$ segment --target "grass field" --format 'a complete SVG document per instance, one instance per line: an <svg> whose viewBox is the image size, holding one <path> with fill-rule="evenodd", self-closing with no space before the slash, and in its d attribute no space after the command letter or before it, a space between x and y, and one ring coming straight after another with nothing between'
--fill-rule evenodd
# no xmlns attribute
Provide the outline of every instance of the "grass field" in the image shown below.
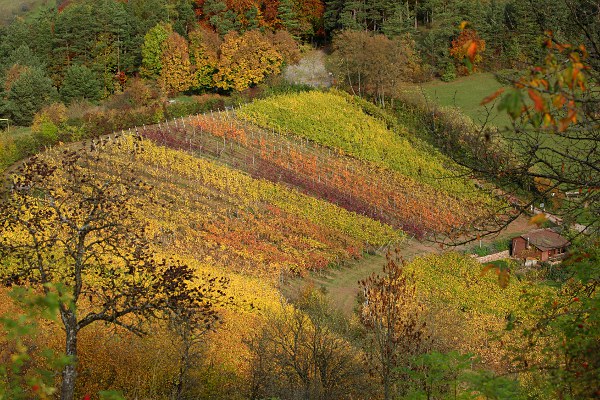
<svg viewBox="0 0 600 400"><path fill-rule="evenodd" d="M16 17L24 14L36 9L41 6L53 5L56 4L56 0L0 0L0 25L5 25L9 23Z"/></svg>
<svg viewBox="0 0 600 400"><path fill-rule="evenodd" d="M481 101L487 96L493 93L502 86L494 77L493 73L480 73L469 76L460 78L448 83L437 81L430 82L422 86L423 90L429 99L443 106L453 106L457 107L465 114L470 117L477 123L484 123L487 113L486 108L480 105ZM490 110L491 111L488 123L495 126L500 127L508 126L510 122L507 114L503 112L498 112L495 108Z"/></svg>

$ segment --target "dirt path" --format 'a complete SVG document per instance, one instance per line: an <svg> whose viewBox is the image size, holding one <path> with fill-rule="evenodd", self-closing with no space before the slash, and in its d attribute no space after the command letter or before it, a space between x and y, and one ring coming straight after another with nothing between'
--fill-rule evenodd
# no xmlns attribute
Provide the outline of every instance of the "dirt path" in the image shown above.
<svg viewBox="0 0 600 400"><path fill-rule="evenodd" d="M358 292L358 282L374 273L380 273L385 262L385 255L366 255L362 259L351 262L344 266L312 274L304 278L291 279L282 289L284 296L293 301L304 286L311 285L325 292L330 302L347 315L351 315L354 309ZM416 257L431 253L441 253L447 251L457 251L463 249L459 247L449 250L442 250L438 244L430 242L422 242L412 238L400 245L400 255L408 262ZM481 240L484 245L498 240L510 238L536 228L534 225L529 224L527 216L521 216L496 236Z"/></svg>

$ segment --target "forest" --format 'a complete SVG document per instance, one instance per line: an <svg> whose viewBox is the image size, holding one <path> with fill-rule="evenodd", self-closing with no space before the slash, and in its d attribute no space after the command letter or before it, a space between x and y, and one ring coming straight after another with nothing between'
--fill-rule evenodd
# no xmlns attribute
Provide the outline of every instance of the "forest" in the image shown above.
<svg viewBox="0 0 600 400"><path fill-rule="evenodd" d="M253 400L422 399L600 399L600 5L594 0L41 0L0 1L0 400L249 399ZM535 234L560 236L563 246L547 261Z"/></svg>

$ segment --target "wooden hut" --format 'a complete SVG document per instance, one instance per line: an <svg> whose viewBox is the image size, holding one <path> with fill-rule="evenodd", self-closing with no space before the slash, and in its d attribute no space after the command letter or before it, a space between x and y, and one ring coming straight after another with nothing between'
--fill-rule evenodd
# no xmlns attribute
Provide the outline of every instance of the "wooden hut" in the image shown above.
<svg viewBox="0 0 600 400"><path fill-rule="evenodd" d="M511 255L516 258L524 259L533 258L543 262L564 256L570 243L567 239L551 229L539 229L524 234L518 237L512 239Z"/></svg>

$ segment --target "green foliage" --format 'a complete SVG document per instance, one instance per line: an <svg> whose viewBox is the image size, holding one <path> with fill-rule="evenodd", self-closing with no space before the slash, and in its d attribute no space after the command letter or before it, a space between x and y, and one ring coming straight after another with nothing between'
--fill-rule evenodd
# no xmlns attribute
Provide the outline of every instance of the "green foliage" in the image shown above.
<svg viewBox="0 0 600 400"><path fill-rule="evenodd" d="M12 51L6 60L0 61L0 68L5 67L9 67L15 64L36 68L42 68L45 66L43 64L34 52L26 45L22 45Z"/></svg>
<svg viewBox="0 0 600 400"><path fill-rule="evenodd" d="M408 383L409 387L404 398L416 400L419 399L473 399L472 389L465 386L464 384L467 372L473 363L474 354L461 354L455 351L444 353L433 351L425 354L414 356L410 362L410 367L403 367L399 370L410 379Z"/></svg>
<svg viewBox="0 0 600 400"><path fill-rule="evenodd" d="M223 0L208 0L204 2L203 10L204 14L208 17L211 25L216 29L219 34L223 36L232 31L240 31L242 26L241 25L238 17L235 11L227 8L227 6Z"/></svg>
<svg viewBox="0 0 600 400"><path fill-rule="evenodd" d="M111 390L107 391L102 391L98 392L100 400L125 400L125 398L120 391L116 391Z"/></svg>
<svg viewBox="0 0 600 400"><path fill-rule="evenodd" d="M520 386L518 381L504 376L496 376L493 372L483 370L476 373L471 373L466 376L466 380L472 389L481 396L482 394L486 399L495 400L523 400L528 398L525 392Z"/></svg>
<svg viewBox="0 0 600 400"><path fill-rule="evenodd" d="M450 82L456 79L457 75L456 68L454 64L452 63L447 63L440 78L443 82Z"/></svg>
<svg viewBox="0 0 600 400"><path fill-rule="evenodd" d="M52 121L48 121L40 124L39 130L34 133L35 141L41 146L49 146L54 144L58 141L59 133L59 129Z"/></svg>
<svg viewBox="0 0 600 400"><path fill-rule="evenodd" d="M294 1L290 0L280 0L277 10L279 19L281 20L281 23L286 30L297 38L298 32L300 25L298 19L298 15L294 8Z"/></svg>
<svg viewBox="0 0 600 400"><path fill-rule="evenodd" d="M84 99L92 101L96 101L100 99L101 95L101 83L98 79L96 74L88 68L86 66L74 64L67 69L60 91L60 96L63 102L68 104L74 101Z"/></svg>
<svg viewBox="0 0 600 400"><path fill-rule="evenodd" d="M141 49L142 59L141 73L143 77L156 78L160 75L163 66L162 63L163 45L168 38L172 31L171 24L159 23L150 30L144 37L144 42Z"/></svg>
<svg viewBox="0 0 600 400"><path fill-rule="evenodd" d="M47 284L43 294L39 294L32 290L24 287L17 287L10 292L10 296L16 304L20 306L24 313L16 316L5 315L0 317L0 325L6 331L10 354L10 362L0 366L0 399L14 400L25 399L49 399L56 392L55 383L55 372L71 362L68 357L56 353L50 349L37 350L32 346L27 345L30 339L36 336L40 332L39 319L56 320L60 304L68 304L70 300L64 287L60 284ZM35 357L41 359L41 365L33 368L29 366Z"/></svg>
<svg viewBox="0 0 600 400"><path fill-rule="evenodd" d="M530 381L531 390L547 398L565 398L570 399L593 398L598 389L598 376L600 368L600 296L597 288L600 281L600 252L597 238L585 239L574 247L572 256L562 264L571 277L559 283L556 297L545 300L541 307L532 308L531 312L536 323L532 329L521 332L521 339L512 349L512 357L517 366ZM529 295L527 301L539 301L535 295Z"/></svg>
<svg viewBox="0 0 600 400"><path fill-rule="evenodd" d="M40 68L28 68L13 82L7 94L4 107L8 117L16 124L25 126L31 124L34 115L44 106L51 103L56 97L56 90L51 81Z"/></svg>
<svg viewBox="0 0 600 400"><path fill-rule="evenodd" d="M203 113L213 110L222 109L224 108L224 102L223 98L217 95L201 95L203 96L182 97L175 99L175 101L168 103L165 108L167 118L176 118Z"/></svg>
<svg viewBox="0 0 600 400"><path fill-rule="evenodd" d="M477 244L473 246L467 251L473 254L480 256L484 256L507 250L509 250L510 246L510 239L501 239L503 240L498 240L491 243L486 243L481 245Z"/></svg>

